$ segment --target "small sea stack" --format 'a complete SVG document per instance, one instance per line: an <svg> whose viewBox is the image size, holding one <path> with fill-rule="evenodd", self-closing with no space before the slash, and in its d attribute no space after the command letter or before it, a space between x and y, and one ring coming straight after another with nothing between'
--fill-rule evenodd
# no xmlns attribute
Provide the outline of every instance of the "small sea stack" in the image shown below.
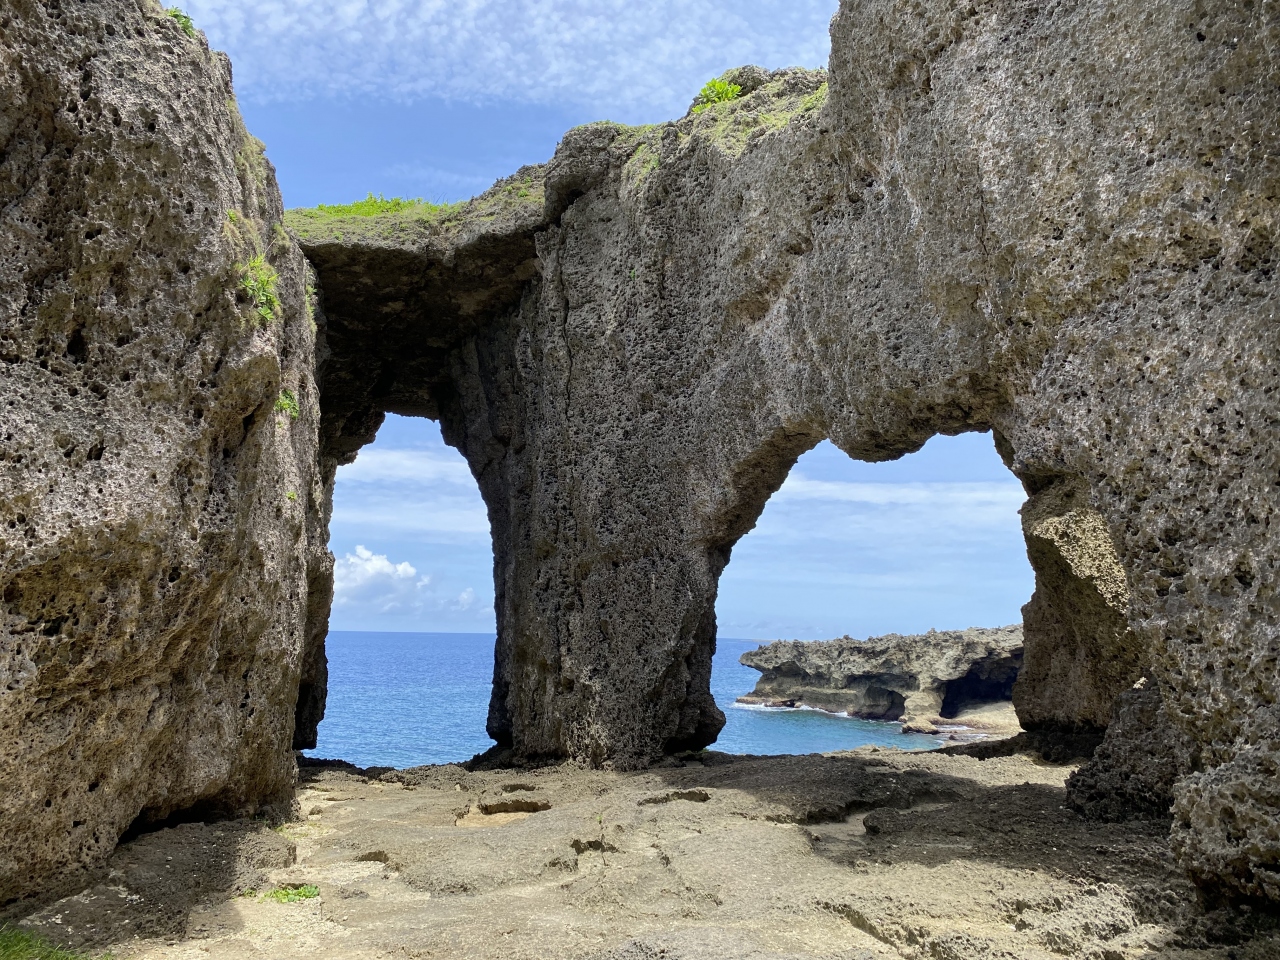
<svg viewBox="0 0 1280 960"><path fill-rule="evenodd" d="M1012 707L1012 690L1023 662L1023 637L1021 624L995 628L974 628L904 636L896 633L859 641L848 636L826 641L779 640L743 654L739 662L763 673L752 693L738 699L742 703L781 707L810 707L870 720L901 721L903 733L938 733L941 725L966 726L985 733L1016 733L1019 729Z"/></svg>

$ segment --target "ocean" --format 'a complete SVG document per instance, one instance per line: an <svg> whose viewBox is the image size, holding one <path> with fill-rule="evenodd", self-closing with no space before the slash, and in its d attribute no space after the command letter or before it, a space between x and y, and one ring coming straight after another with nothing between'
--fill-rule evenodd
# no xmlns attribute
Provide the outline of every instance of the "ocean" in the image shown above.
<svg viewBox="0 0 1280 960"><path fill-rule="evenodd" d="M306 751L308 756L341 759L362 766L406 767L464 761L494 745L484 730L492 677L494 635L487 634L409 633L333 631L328 635L329 681L326 716L319 726L317 749ZM738 663L738 657L762 641L719 638L713 663L712 692L728 720L712 749L735 754L798 754L850 749L869 744L904 749L931 749L943 744L941 737L900 733L898 724L858 720L807 709L774 709L736 704L737 697L751 692L760 673Z"/></svg>

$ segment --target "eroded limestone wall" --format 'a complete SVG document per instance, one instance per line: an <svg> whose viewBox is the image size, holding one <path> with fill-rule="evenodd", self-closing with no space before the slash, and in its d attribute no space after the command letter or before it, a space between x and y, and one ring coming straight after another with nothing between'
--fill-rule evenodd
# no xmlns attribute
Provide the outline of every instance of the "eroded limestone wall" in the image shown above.
<svg viewBox="0 0 1280 960"><path fill-rule="evenodd" d="M440 408L448 437L466 452L494 518L501 636L490 730L520 755L566 755L627 766L709 740L722 721L707 692L716 578L797 455L825 436L858 459L895 458L940 432L995 428L1008 446L1010 467L1035 491L1027 527L1043 588L1030 619L1056 642L1023 692L1023 709L1054 722L1103 724L1149 660L1168 718L1199 745L1197 771L1178 782L1175 834L1188 867L1207 888L1271 897L1280 856L1280 758L1274 565L1276 323L1276 18L1261 7L1164 2L982 5L846 3L835 21L828 95L817 107L819 77L790 75L801 104L785 108L768 88L720 111L641 134L602 125L571 132L547 171L548 227L537 240L542 273L519 306L454 354L454 397ZM1048 490L1066 477L1078 505L1050 504Z"/></svg>
<svg viewBox="0 0 1280 960"><path fill-rule="evenodd" d="M47 3L19 0L0 7L0 822L0 902L75 879L109 852L129 824L185 810L245 813L290 800L295 767L289 751L310 574L326 570L318 479L314 333L305 294L307 264L281 226L282 208L272 169L236 114L229 64L149 0ZM259 279L257 302L244 281Z"/></svg>
<svg viewBox="0 0 1280 960"><path fill-rule="evenodd" d="M1022 610L1026 649L1024 664L1015 687L1014 700L1022 727L1030 731L1102 734L1109 726L1117 699L1140 679L1152 656L1145 642L1129 628L1129 590L1105 518L1090 506L1088 486L1078 479L1060 478L1032 494L1020 511L1029 559L1036 576L1035 593Z"/></svg>
<svg viewBox="0 0 1280 960"><path fill-rule="evenodd" d="M233 114L227 65L147 1L103 0L70 6L16 2L2 14L0 341L5 412L0 557L5 622L0 703L0 815L0 899L36 889L63 867L93 862L134 818L191 808L247 810L286 796L295 715L305 744L321 710L328 578L322 543L331 470L371 438L384 411L436 415L477 476L494 528L499 635L489 729L516 758L565 757L628 768L711 741L723 721L709 693L717 577L799 454L826 437L860 460L897 458L939 433L995 429L1010 467L1036 495L1027 517L1038 574L1070 567L1040 599L1041 625L1064 625L1063 606L1091 582L1109 630L1059 633L1023 707L1061 721L1098 720L1141 665L1158 694L1125 693L1114 738L1097 762L1123 768L1158 717L1178 728L1176 797L1175 840L1190 871L1211 892L1280 898L1280 677L1275 585L1277 286L1277 18L1267 5L1084 0L1056 5L845 2L833 24L830 74L742 72L744 98L662 127L631 130L604 123L570 132L545 173L529 170L450 223L418 222L303 239L325 286L322 424L302 259L284 234L269 169ZM263 318L240 283L256 253L278 270L279 315ZM1087 571L1063 516L1108 539L1124 579ZM298 397L298 418L275 409L284 387ZM1043 497L1066 478L1072 505ZM1108 635L1123 656L1102 664Z"/></svg>

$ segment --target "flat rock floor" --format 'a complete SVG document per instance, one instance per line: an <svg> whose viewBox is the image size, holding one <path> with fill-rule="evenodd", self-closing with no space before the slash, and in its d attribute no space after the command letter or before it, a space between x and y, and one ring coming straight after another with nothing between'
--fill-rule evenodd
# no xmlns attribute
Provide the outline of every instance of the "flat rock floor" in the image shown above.
<svg viewBox="0 0 1280 960"><path fill-rule="evenodd" d="M1019 756L987 759L864 749L852 753L743 759L712 753L641 773L587 771L571 767L473 773L454 765L385 772L310 766L301 769L298 821L273 830L261 823L188 824L147 834L119 848L99 884L26 917L22 926L71 947L145 960L279 958L570 958L763 960L777 958L1195 958L1274 960L1280 956L1280 924L1246 911L1204 914L1166 846L1166 824L1088 822L1067 809L1063 781L1071 770Z"/></svg>

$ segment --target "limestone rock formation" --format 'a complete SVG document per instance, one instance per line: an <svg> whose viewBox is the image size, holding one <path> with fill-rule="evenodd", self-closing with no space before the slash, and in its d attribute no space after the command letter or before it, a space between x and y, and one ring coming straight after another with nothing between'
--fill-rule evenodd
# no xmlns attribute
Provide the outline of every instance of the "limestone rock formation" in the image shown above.
<svg viewBox="0 0 1280 960"><path fill-rule="evenodd" d="M1022 627L1016 625L993 629L973 628L961 631L931 631L924 635L904 636L893 634L860 641L849 637L828 641L777 641L741 655L740 662L763 673L751 695L739 698L740 702L813 707L867 719L901 721L905 732L937 733L936 724L951 720L968 707L1010 700L1023 662Z"/></svg>
<svg viewBox="0 0 1280 960"><path fill-rule="evenodd" d="M283 211L272 168L236 113L228 62L153 4L140 2L40 3L23 1L0 8L0 504L0 903L66 881L109 854L126 828L182 811L247 813L290 800L295 771L289 750L304 634L322 628L328 604L308 629L309 592L328 577L317 454L318 403L307 263L281 225Z"/></svg>
<svg viewBox="0 0 1280 960"><path fill-rule="evenodd" d="M1027 684L1015 697L1025 720L1048 731L1099 727L1142 674L1187 746L1173 784L1175 837L1187 868L1210 895L1280 898L1280 616L1275 605L1280 333L1277 317L1280 23L1268 4L1101 0L1052 5L844 0L833 23L830 71L750 72L744 96L651 128L596 124L569 132L546 169L528 169L469 206L335 222L298 213L287 222L316 266L326 311L309 324L304 264L281 222L269 168L232 113L227 65L148 0L17 1L0 10L0 346L4 457L0 467L0 738L0 900L35 889L69 865L99 859L129 822L187 809L249 808L287 795L291 743L309 743L324 705L323 633L331 580L323 546L331 472L370 439L386 411L433 416L472 465L493 524L499 633L489 725L503 756L631 767L713 741L723 721L709 692L718 575L798 456L824 438L863 461L899 458L935 435L987 430L1031 497L1024 519L1038 590L1024 618ZM1098 763L1128 763L1138 731L1119 723Z"/></svg>
<svg viewBox="0 0 1280 960"><path fill-rule="evenodd" d="M1174 790L1180 775L1196 766L1194 747L1180 728L1171 722L1164 710L1159 686L1143 678L1118 699L1114 716L1106 731L1106 737L1089 762L1070 777L1067 784L1073 807L1094 819L1112 821L1134 818L1164 819L1170 817L1174 800Z"/></svg>
<svg viewBox="0 0 1280 960"><path fill-rule="evenodd" d="M430 225L361 232L342 275L318 268L337 325L380 316L400 333L376 384L390 399L425 381L447 438L466 454L489 507L495 541L499 633L489 730L514 757L563 756L626 767L712 740L723 721L708 692L717 576L797 457L825 437L859 460L895 459L937 434L987 430L1031 496L1025 520L1038 591L1025 617L1027 683L1017 702L1027 722L1049 730L1098 729L1146 670L1203 770L1179 770L1175 791L1184 855L1207 887L1264 896L1280 857L1280 802L1258 784L1280 755L1274 583L1276 442L1277 176L1276 19L1259 6L1129 1L1042 7L844 2L833 23L830 73L777 73L743 97L650 129L597 124L569 132L545 172L543 217L522 222L504 277L533 268L535 276L452 329L457 343L429 370L412 332L436 330L437 319L374 285L348 282L420 256L451 270ZM295 224L305 251L334 244Z"/></svg>
<svg viewBox="0 0 1280 960"><path fill-rule="evenodd" d="M1105 520L1089 503L1088 490L1080 480L1066 479L1035 490L1020 511L1030 560L1036 576L1036 589L1030 602L1023 608L1024 626L1028 639L1026 663L1013 694L1021 722L1029 730L1038 732L1093 733L1099 736L1107 729L1117 699L1139 679L1150 658L1145 644L1128 624L1129 590Z"/></svg>

